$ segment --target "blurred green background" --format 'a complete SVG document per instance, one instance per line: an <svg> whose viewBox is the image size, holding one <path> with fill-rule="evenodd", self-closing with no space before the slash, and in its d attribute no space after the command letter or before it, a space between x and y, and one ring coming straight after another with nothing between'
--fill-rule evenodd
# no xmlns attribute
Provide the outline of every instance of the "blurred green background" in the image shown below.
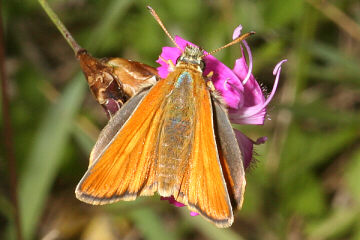
<svg viewBox="0 0 360 240"><path fill-rule="evenodd" d="M254 30L257 34L247 41L252 48L255 78L270 92L274 81L272 74L273 66L282 59L287 58L276 95L268 109L269 119L264 126L239 126L252 139L268 135L268 142L256 148L257 161L248 172L244 208L237 212L233 226L228 229L218 229L200 217L190 217L187 208L177 208L163 201L157 196L139 199L133 202L123 202L101 207L86 205L75 199L74 189L87 167L89 153L101 128L107 123L106 115L90 94L83 75L71 49L37 2L26 0L12 0L1 3L6 44L6 66L11 104L11 119L14 129L14 145L17 164L19 204L24 239L78 239L82 240L143 239L332 239L360 239L360 28L360 2L356 0L321 1L315 0L220 0L145 1L115 0L54 0L49 2L79 43L95 57L121 57L139 61L154 66L162 47L172 45L147 10L145 5L150 5L156 10L171 33L182 36L210 51L229 42L234 28L241 23L246 31ZM11 202L8 163L1 143L0 168L0 239L15 239L14 209ZM231 67L241 53L237 45L217 53L216 57ZM2 116L1 127L4 131Z"/></svg>

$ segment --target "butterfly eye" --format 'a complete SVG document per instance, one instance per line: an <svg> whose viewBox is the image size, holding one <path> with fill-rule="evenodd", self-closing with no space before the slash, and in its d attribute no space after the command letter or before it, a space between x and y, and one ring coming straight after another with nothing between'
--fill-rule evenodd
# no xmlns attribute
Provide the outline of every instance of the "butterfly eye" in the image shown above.
<svg viewBox="0 0 360 240"><path fill-rule="evenodd" d="M205 62L202 60L200 62L200 67L203 72L206 66Z"/></svg>

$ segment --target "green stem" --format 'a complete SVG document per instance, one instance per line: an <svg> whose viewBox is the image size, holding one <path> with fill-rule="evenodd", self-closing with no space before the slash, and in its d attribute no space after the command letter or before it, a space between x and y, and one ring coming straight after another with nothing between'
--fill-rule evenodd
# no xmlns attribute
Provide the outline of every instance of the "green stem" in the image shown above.
<svg viewBox="0 0 360 240"><path fill-rule="evenodd" d="M3 25L2 11L3 9L0 3L0 71L1 93L2 107L3 127L4 152L8 162L9 176L10 189L9 190L11 195L14 211L14 218L17 240L23 240L21 221L19 205L18 200L18 194L17 171L17 165L15 155L13 136L14 136L11 121L11 115L9 93L9 82L7 77L5 60L6 60Z"/></svg>
<svg viewBox="0 0 360 240"><path fill-rule="evenodd" d="M41 5L47 14L58 29L64 37L73 50L76 56L80 49L82 49L77 43L70 33L53 10L51 8L46 1L47 0L38 0Z"/></svg>

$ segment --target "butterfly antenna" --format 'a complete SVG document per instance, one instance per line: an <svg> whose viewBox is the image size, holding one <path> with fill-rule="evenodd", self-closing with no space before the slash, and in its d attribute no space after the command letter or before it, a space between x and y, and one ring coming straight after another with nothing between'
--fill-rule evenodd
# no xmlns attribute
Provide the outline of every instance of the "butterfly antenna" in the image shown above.
<svg viewBox="0 0 360 240"><path fill-rule="evenodd" d="M182 51L182 50L169 33L166 28L157 14L154 9L153 9L149 6L147 6L148 9L152 15L159 24L163 30L170 39L174 44L176 47Z"/></svg>
<svg viewBox="0 0 360 240"><path fill-rule="evenodd" d="M214 54L215 53L219 51L235 44L244 40L250 36L256 33L252 31L247 33L246 33L233 40L233 41L219 48L207 53L208 54L203 55L203 57Z"/></svg>

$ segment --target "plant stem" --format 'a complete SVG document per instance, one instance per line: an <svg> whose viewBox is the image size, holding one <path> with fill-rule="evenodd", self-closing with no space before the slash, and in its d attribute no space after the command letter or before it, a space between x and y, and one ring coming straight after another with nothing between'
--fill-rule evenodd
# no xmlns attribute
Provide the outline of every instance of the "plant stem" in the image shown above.
<svg viewBox="0 0 360 240"><path fill-rule="evenodd" d="M4 130L3 134L5 146L5 154L8 161L9 176L10 186L10 192L14 209L14 218L15 222L16 236L18 240L22 240L22 234L19 205L18 202L17 179L17 172L16 161L14 151L13 139L13 135L10 116L8 91L6 70L5 63L5 53L3 31L2 8L0 3L0 70L1 84L2 106L2 110L4 125Z"/></svg>
<svg viewBox="0 0 360 240"><path fill-rule="evenodd" d="M76 56L80 49L82 49L75 40L65 26L61 21L57 15L51 8L48 4L46 0L38 0L40 4L43 8L49 17L61 33L64 37L73 50Z"/></svg>
<svg viewBox="0 0 360 240"><path fill-rule="evenodd" d="M308 4L309 3L315 8L326 16L352 37L358 41L360 41L360 25L340 9L334 5L326 1L321 1L307 0Z"/></svg>

